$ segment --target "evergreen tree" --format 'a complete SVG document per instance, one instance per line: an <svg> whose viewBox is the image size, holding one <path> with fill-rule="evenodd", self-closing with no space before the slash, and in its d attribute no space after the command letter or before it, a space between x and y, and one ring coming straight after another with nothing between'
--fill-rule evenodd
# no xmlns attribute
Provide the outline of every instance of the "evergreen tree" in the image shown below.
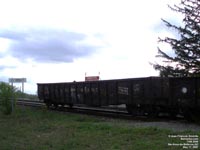
<svg viewBox="0 0 200 150"><path fill-rule="evenodd" d="M182 13L184 17L183 18L183 27L174 25L167 21L162 19L166 26L178 32L179 36L180 37L176 39L174 38L166 37L163 39L159 38L159 42L163 42L169 44L174 52L174 55L170 55L166 53L159 48L158 49L158 53L157 57L159 57L163 58L163 61L165 65L161 64L153 64L153 65L155 69L160 71L160 75L163 76L200 76L200 1L198 0L181 0L181 1L180 5L175 5L172 7L168 6L173 10L171 11L175 11L178 13Z"/></svg>

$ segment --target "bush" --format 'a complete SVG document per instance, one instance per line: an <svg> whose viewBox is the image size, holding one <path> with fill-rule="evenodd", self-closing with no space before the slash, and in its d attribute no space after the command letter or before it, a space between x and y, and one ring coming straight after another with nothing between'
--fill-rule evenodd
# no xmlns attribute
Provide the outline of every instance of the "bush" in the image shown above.
<svg viewBox="0 0 200 150"><path fill-rule="evenodd" d="M0 109L3 113L7 115L11 114L13 109L14 109L16 102L16 97L15 88L14 88L8 84L3 82L1 82L0 85Z"/></svg>

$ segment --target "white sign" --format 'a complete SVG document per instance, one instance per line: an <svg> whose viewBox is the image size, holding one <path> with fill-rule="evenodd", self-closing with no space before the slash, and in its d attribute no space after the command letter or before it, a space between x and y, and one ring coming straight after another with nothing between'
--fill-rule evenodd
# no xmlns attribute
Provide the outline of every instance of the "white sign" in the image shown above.
<svg viewBox="0 0 200 150"><path fill-rule="evenodd" d="M12 83L19 83L26 82L26 78L9 78L9 82Z"/></svg>
<svg viewBox="0 0 200 150"><path fill-rule="evenodd" d="M9 81L12 85L13 87L13 83L22 83L22 91L24 94L24 83L26 82L26 78L9 78Z"/></svg>

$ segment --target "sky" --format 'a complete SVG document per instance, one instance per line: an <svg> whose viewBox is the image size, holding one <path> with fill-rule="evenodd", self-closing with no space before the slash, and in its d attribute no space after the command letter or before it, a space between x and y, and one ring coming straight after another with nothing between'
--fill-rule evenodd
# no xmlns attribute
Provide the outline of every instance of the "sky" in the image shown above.
<svg viewBox="0 0 200 150"><path fill-rule="evenodd" d="M170 47L158 43L158 37L174 36L173 32L166 28L161 18L165 19L175 24L180 22L180 16L168 8L168 4L172 5L180 0L153 0L149 1L145 0L136 1L132 0L16 0L0 0L0 81L8 82L8 78L27 78L25 85L25 93L37 94L37 83L84 81L85 75L92 76L100 75L101 80L111 79L158 76L159 72L154 70L154 68L149 64L161 61L156 58L157 50L158 46L170 52ZM14 84L20 88L21 84Z"/></svg>

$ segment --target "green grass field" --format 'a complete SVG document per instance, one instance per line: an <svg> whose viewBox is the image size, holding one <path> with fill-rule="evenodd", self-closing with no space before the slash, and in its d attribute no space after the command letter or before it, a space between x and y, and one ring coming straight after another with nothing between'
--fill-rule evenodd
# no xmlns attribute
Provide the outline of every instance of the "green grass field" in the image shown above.
<svg viewBox="0 0 200 150"><path fill-rule="evenodd" d="M119 150L170 150L182 149L182 146L168 146L168 143L179 143L181 142L179 138L169 138L168 135L198 135L200 138L200 133L193 132L191 131L177 132L169 130L160 129L153 127L148 127L144 128L129 126L126 122L116 121L112 121L112 119L107 119L100 117L89 116L85 115L73 114L68 114L55 112L51 112L45 109L28 108L24 108L18 107L13 115L7 116L0 113L0 150L66 150L70 149L79 150L110 150L114 149Z"/></svg>

